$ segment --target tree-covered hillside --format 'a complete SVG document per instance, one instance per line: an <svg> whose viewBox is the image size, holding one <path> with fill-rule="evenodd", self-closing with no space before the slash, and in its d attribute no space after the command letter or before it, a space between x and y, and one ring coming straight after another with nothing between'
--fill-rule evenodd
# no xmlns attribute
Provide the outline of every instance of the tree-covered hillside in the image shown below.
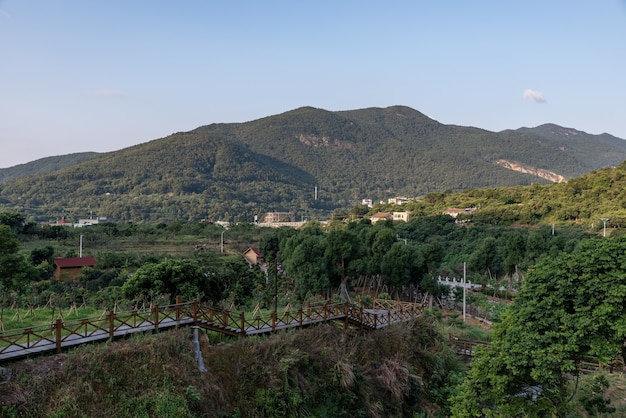
<svg viewBox="0 0 626 418"><path fill-rule="evenodd" d="M560 142L560 149L568 152L580 158L586 158L596 168L615 166L624 161L624 157L623 153L626 152L626 141L606 133L598 135L592 135L575 129L562 127L554 124L545 124L534 128L521 128L516 131L540 136L552 141Z"/></svg>
<svg viewBox="0 0 626 418"><path fill-rule="evenodd" d="M447 207L466 208L477 208L469 217L473 222L497 225L553 223L560 224L577 224L589 229L598 230L604 226L600 218L608 218L607 227L611 229L623 227L626 221L626 161L617 167L601 169L559 184L506 187L477 189L453 193L430 193L422 200L409 203L402 209L412 211L413 216L441 214ZM377 206L375 210L388 211L394 208L390 205Z"/></svg>
<svg viewBox="0 0 626 418"><path fill-rule="evenodd" d="M23 164L6 168L0 168L0 184L21 176L40 173L46 173L59 170L96 157L100 154L94 152L84 152L65 155L47 157Z"/></svg>
<svg viewBox="0 0 626 418"><path fill-rule="evenodd" d="M612 165L615 158L626 159L626 150L609 141L595 154L594 147L583 147L579 141L563 147L563 138L552 138L529 132L507 131L495 133L479 129L442 124L410 108L394 106L385 109L375 108L337 112L307 107L245 123L213 124L106 154L55 172L19 177L0 186L0 203L4 209L26 211L41 219L54 219L63 216L76 219L92 213L118 220L151 220L196 219L252 220L255 215L274 210L294 212L298 218L325 216L335 209L348 207L362 198L380 199L401 195L413 197L435 192L549 183L545 178L503 167L502 160L528 168L545 170L567 178L572 178L596 169Z"/></svg>

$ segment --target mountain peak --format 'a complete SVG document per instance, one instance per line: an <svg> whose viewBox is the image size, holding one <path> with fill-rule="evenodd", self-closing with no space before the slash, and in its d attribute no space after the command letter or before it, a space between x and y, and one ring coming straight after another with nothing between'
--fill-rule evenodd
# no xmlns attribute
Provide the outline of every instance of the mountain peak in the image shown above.
<svg viewBox="0 0 626 418"><path fill-rule="evenodd" d="M268 210L301 211L309 215L342 208L361 198L383 199L392 195L417 196L439 191L545 183L571 178L599 168L617 165L626 159L626 142L606 135L594 136L575 130L551 124L496 133L469 127L442 124L407 106L396 105L383 108L372 107L358 110L330 111L309 106L248 122L212 124L103 155L62 170L7 182L2 187L2 198L14 205L39 207L50 217L54 208L73 208L77 213L97 206L103 216L124 220L203 219L250 219Z"/></svg>

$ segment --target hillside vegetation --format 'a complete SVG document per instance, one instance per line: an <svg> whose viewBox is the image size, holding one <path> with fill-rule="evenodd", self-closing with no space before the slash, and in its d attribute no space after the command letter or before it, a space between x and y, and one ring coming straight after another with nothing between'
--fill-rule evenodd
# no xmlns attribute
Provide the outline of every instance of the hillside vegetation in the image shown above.
<svg viewBox="0 0 626 418"><path fill-rule="evenodd" d="M608 218L607 225L610 234L614 228L622 228L626 219L626 162L614 168L601 169L559 184L492 188L470 190L454 193L432 193L426 196L424 200L408 203L404 209L413 211L415 216L442 213L447 207L476 208L475 212L469 217L473 222L497 225L526 224L577 224L589 230L599 230L604 226L600 218ZM390 210L391 206L380 206L378 210Z"/></svg>
<svg viewBox="0 0 626 418"><path fill-rule="evenodd" d="M354 335L330 324L300 331L283 333L267 338L247 338L225 344L213 344L201 333L201 345L207 372L201 374L196 363L188 329L135 338L122 342L82 347L70 353L18 363L13 366L16 375L8 385L0 386L3 417L47 416L52 417L293 417L352 417L415 416L421 414L445 413L449 407L447 400L451 386L461 379L463 366L430 321L424 319L404 326L395 326L369 334Z"/></svg>
<svg viewBox="0 0 626 418"><path fill-rule="evenodd" d="M76 164L94 158L100 154L93 152L84 152L65 155L48 157L36 160L28 163L6 168L0 168L0 184L18 177L34 174L53 172Z"/></svg>
<svg viewBox="0 0 626 418"><path fill-rule="evenodd" d="M92 212L118 220L193 220L204 219L247 220L271 210L293 211L297 218L321 216L366 197L376 200L399 195L414 197L433 192L456 191L489 187L550 183L540 173L551 173L569 179L600 168L612 166L626 159L626 148L619 139L606 135L550 136L538 130L491 132L474 128L441 124L408 107L394 106L385 109L375 108L337 112L307 107L245 123L213 124L100 156L58 171L17 178L0 186L0 202L6 210L26 210L40 218L83 217ZM524 172L506 168L524 166Z"/></svg>

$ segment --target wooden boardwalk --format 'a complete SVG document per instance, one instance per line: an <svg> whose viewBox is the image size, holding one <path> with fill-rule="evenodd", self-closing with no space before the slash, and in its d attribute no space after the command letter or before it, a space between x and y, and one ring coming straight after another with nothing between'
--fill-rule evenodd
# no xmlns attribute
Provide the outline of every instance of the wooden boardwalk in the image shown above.
<svg viewBox="0 0 626 418"><path fill-rule="evenodd" d="M597 357L587 356L578 362L578 371L582 374L588 374L603 370L610 372L608 373L619 372L623 373L625 371L624 360L620 357L613 358L610 363L606 364L601 363ZM476 347L488 347L490 343L489 342L465 339L460 338L449 335L449 343L455 350L457 355L461 356L467 361L471 361L476 353Z"/></svg>
<svg viewBox="0 0 626 418"><path fill-rule="evenodd" d="M308 305L292 313L289 309L278 316L274 311L270 316L237 314L233 312L212 307L204 306L197 302L179 303L163 307L156 306L146 311L121 312L117 313L111 311L98 317L85 318L69 321L58 320L50 324L0 332L0 363L51 352L59 353L69 348L88 343L109 341L136 333L153 332L184 326L193 325L209 330L232 336L248 336L266 334L292 328L300 328L330 321L342 321L345 328L351 327L366 331L379 329L395 323L405 322L422 314L422 305L391 301L377 300L373 309L364 309L348 303L332 304L328 303L314 306Z"/></svg>

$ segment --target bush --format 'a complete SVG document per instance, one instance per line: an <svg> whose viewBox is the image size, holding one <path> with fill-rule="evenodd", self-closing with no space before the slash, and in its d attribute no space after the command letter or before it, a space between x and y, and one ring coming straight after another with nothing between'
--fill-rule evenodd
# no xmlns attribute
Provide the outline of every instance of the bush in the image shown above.
<svg viewBox="0 0 626 418"><path fill-rule="evenodd" d="M369 295L364 295L360 297L360 305L364 308L372 308L374 303L373 298Z"/></svg>

